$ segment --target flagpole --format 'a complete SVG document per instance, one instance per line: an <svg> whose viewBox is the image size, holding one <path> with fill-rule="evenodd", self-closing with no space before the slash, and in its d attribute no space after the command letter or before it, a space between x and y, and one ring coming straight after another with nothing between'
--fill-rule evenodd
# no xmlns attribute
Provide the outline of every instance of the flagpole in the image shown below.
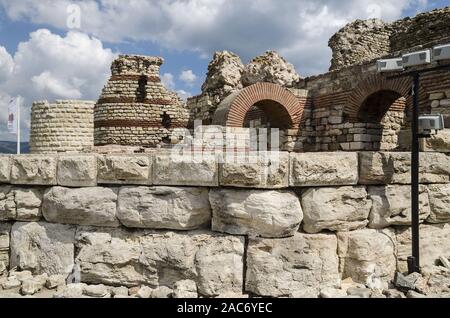
<svg viewBox="0 0 450 318"><path fill-rule="evenodd" d="M21 99L20 97L17 103L17 154L21 154L20 139L21 139L20 130L20 109Z"/></svg>

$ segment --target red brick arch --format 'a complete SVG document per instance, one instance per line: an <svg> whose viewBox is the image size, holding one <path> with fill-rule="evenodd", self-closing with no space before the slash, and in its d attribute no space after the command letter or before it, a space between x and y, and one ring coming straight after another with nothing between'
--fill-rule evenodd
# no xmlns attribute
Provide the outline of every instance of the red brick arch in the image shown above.
<svg viewBox="0 0 450 318"><path fill-rule="evenodd" d="M264 82L255 84L247 87L241 91L230 95L222 101L214 115L213 124L225 126L238 127L243 127L247 112L256 104L266 101L278 105L283 108L286 114L287 118L291 127L298 127L303 114L304 106L296 96L289 90L279 85Z"/></svg>
<svg viewBox="0 0 450 318"><path fill-rule="evenodd" d="M406 107L411 109L412 105L411 89L412 81L411 77L405 77L389 79L379 74L372 74L359 83L349 96L344 111L345 116L351 121L357 121L359 112L364 103L369 96L381 91L391 91L397 93L406 99ZM426 100L426 95L422 87L420 87L419 92L421 107L423 107Z"/></svg>

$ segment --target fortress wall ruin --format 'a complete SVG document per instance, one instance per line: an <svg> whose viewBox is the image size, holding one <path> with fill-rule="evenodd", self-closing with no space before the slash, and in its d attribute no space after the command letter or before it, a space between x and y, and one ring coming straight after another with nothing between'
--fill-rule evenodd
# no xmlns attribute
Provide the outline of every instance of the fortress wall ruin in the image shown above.
<svg viewBox="0 0 450 318"><path fill-rule="evenodd" d="M412 51L422 48L430 48L437 44L448 43L450 40L450 7L446 7L428 12L422 13L412 18L407 18L390 23L386 23L377 19L363 20L357 20L347 25L336 33L329 41L329 45L333 52L330 70L337 70L347 66L364 63L383 56L397 55L405 50Z"/></svg>
<svg viewBox="0 0 450 318"><path fill-rule="evenodd" d="M79 152L93 151L94 139L94 123L93 112L95 103L91 101L67 100L58 100L54 103L50 103L46 101L33 103L31 114L30 141L30 152L35 153Z"/></svg>
<svg viewBox="0 0 450 318"><path fill-rule="evenodd" d="M397 271L406 272L406 258L410 252L410 153L399 152L259 153L248 163L218 162L215 155L206 155L194 161L182 161L193 154L187 153L182 157L163 152L153 154L103 155L16 155L0 157L0 270L31 271L33 275L68 275L75 267L81 283L132 288L147 286L155 291L163 287L172 290L187 280L195 292L204 297L229 296L317 297L332 290L340 292L346 278L373 288L386 288ZM450 154L435 152L429 144L429 149L421 154L421 176L420 205L422 266L436 265L441 257L450 258Z"/></svg>

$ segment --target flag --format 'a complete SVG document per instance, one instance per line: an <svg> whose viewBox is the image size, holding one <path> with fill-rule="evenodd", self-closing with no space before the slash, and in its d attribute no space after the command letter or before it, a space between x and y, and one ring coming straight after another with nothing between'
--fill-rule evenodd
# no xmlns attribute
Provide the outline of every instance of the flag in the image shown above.
<svg viewBox="0 0 450 318"><path fill-rule="evenodd" d="M18 129L17 125L17 121L19 102L19 98L12 98L9 103L8 108L8 131L12 134L17 134Z"/></svg>

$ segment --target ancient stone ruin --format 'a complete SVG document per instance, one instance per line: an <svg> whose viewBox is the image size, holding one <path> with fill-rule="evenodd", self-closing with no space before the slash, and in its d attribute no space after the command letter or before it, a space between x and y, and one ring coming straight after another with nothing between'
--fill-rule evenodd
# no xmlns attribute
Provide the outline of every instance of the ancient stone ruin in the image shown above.
<svg viewBox="0 0 450 318"><path fill-rule="evenodd" d="M422 142L420 158L420 205L421 273L407 275L406 259L411 253L410 129L411 79L391 78L376 72L375 59L448 42L450 11L448 7L389 24L377 20L357 21L346 26L330 39L333 56L330 72L302 79L292 65L277 53L269 51L245 65L237 55L227 51L217 52L210 63L201 94L182 102L160 82L159 69L163 59L157 57L121 56L112 64L112 75L96 103L77 102L35 103L32 116L32 155L0 156L0 296L95 297L185 298L194 297L389 297L450 297L450 133L447 129ZM244 142L238 150L247 151L254 130L280 128L280 150L248 152L248 162L219 161L219 155L205 150L221 133ZM442 113L450 128L450 71L424 74L420 90L420 105L422 113ZM205 132L210 128L214 131L202 135L199 143L192 145L187 132ZM205 125L199 128L194 126L196 119Z"/></svg>

